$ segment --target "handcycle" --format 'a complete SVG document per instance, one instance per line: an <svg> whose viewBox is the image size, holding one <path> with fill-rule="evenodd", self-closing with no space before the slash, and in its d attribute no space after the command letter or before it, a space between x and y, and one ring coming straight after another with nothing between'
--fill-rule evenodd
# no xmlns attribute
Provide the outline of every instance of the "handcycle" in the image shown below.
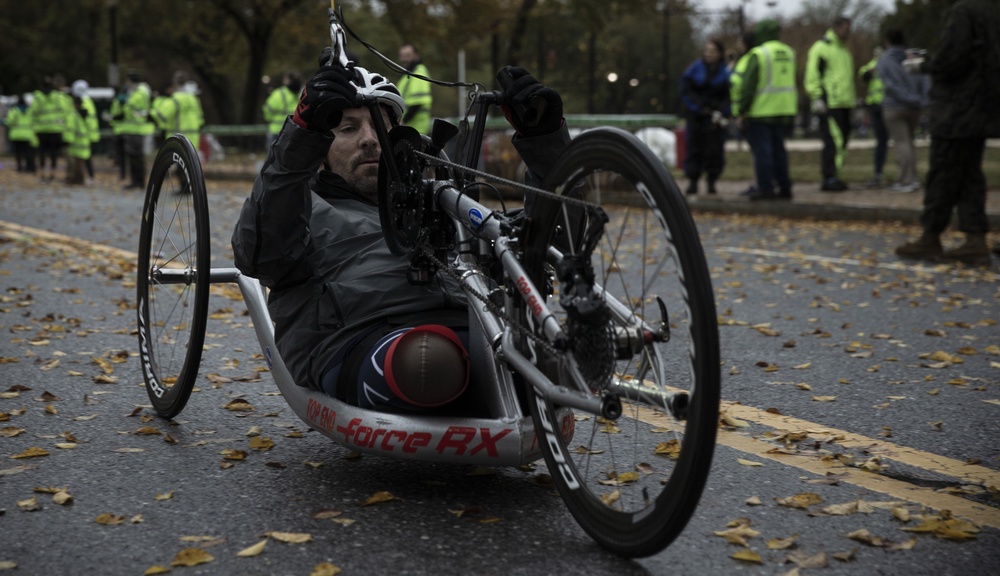
<svg viewBox="0 0 1000 576"><path fill-rule="evenodd" d="M181 134L169 137L155 156L142 214L137 271L137 316L141 365L149 399L160 417L173 418L185 407L197 379L207 324L210 285L237 283L272 377L286 402L298 417L342 447L387 457L490 466L520 466L542 460L576 522L597 542L620 556L639 557L659 553L679 535L694 512L707 479L715 445L720 389L719 343L713 289L697 230L680 190L662 163L635 136L615 128L594 128L577 135L558 158L541 187L526 186L476 169L489 110L504 103L503 94L474 84L467 113L458 127L440 123L430 138L403 127L386 128L376 99L358 101L371 110L381 148L378 200L385 240L393 253L408 255L414 283L442 273L454 276L469 297L471 376L460 413L401 413L363 409L294 382L278 351L264 287L235 268L211 267L207 191L197 153ZM331 60L347 65L344 16L330 9ZM522 192L526 207L507 208L501 188ZM446 143L458 135L454 162L444 151ZM491 209L479 196L496 193Z"/></svg>

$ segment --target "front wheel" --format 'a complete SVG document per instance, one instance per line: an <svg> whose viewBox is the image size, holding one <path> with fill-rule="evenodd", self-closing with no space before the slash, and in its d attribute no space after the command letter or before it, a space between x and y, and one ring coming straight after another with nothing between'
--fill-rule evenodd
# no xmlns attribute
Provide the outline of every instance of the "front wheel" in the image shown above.
<svg viewBox="0 0 1000 576"><path fill-rule="evenodd" d="M139 242L137 269L137 308L140 358L147 392L154 408L161 417L172 418L183 409L195 384L204 341L208 310L210 267L209 221L206 191L198 154L186 137L178 134L166 140L154 160L143 208Z"/></svg>
<svg viewBox="0 0 1000 576"><path fill-rule="evenodd" d="M680 534L697 506L710 469L715 443L720 393L719 343L713 289L697 229L678 187L661 162L635 136L617 129L604 128L586 131L572 141L551 170L544 188L600 207L602 211L545 197L535 198L531 211L534 233L525 248L524 261L537 286L553 285L551 305L571 339L570 352L558 358L536 349L532 357L546 363L560 384L621 398L621 416L613 420L589 414L576 414L574 434L547 434L540 442L549 472L574 518L593 539L614 552L627 557L649 556L662 550ZM606 303L606 312L581 321L560 308L560 297L571 289L557 278L569 258L592 266L595 298ZM536 429L544 433L557 421L558 406L533 393L530 403ZM570 377L586 380L573 386ZM564 370L567 362L577 370Z"/></svg>

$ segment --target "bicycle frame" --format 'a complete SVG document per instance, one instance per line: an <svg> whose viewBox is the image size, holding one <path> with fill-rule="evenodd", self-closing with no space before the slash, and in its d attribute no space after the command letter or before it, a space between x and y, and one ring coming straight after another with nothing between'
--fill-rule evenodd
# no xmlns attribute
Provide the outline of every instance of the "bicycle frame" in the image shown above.
<svg viewBox="0 0 1000 576"><path fill-rule="evenodd" d="M240 288L265 358L277 385L287 403L301 419L340 445L364 452L399 458L495 466L517 466L537 460L541 454L531 417L525 414L518 402L512 373L497 358L506 359L531 384L567 405L593 411L600 408L595 398L556 387L513 347L510 329L479 300L470 297L470 353L475 359L491 358L493 362L472 362L471 387L493 417L485 418L389 413L355 407L323 393L296 385L275 346L273 323L267 309L265 290L256 279L242 275L236 268L212 268L209 277L211 283L235 282ZM496 240L497 252L506 267L520 274L518 282L522 294L537 301L537 315L555 339L560 328L509 250L509 240L503 235L497 218L488 218L479 227L480 234ZM462 242L476 241L459 216L464 213L471 226L473 212L490 213L489 209L461 194L449 182L439 182L438 203L453 219ZM455 264L466 290L487 293L487 280L478 267L476 257L467 254L457 257ZM572 411L567 408L562 411L558 425L561 435L568 439L573 434L574 422ZM159 283L185 282L184 271L162 270Z"/></svg>

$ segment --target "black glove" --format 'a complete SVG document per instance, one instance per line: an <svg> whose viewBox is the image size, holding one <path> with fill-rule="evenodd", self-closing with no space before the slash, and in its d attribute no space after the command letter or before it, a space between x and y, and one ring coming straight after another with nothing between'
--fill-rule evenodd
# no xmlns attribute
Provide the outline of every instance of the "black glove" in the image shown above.
<svg viewBox="0 0 1000 576"><path fill-rule="evenodd" d="M538 136L554 132L561 127L563 119L563 106L561 97L556 91L541 84L523 68L507 66L497 73L497 79L504 92L505 104L501 106L505 116L513 128L520 134L527 137Z"/></svg>
<svg viewBox="0 0 1000 576"><path fill-rule="evenodd" d="M357 89L351 82L355 76L352 71L335 64L335 66L322 66L313 78L306 83L292 120L301 127L311 130L325 132L339 125L343 115L343 110L356 106Z"/></svg>

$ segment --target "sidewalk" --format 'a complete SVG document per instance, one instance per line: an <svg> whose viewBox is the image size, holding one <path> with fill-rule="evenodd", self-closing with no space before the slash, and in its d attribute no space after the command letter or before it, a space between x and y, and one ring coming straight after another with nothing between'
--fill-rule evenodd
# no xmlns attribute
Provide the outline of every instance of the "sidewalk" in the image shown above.
<svg viewBox="0 0 1000 576"><path fill-rule="evenodd" d="M909 224L918 224L922 207L923 191L908 193L893 193L886 190L864 190L860 184L852 183L849 190L837 193L819 192L819 182L797 183L793 186L793 201L750 201L739 194L750 186L750 181L720 180L717 184L718 194L714 196L706 195L703 190L699 195L686 197L692 212L710 212L734 214L757 214L825 220L899 221ZM1000 189L994 188L987 192L986 209L991 231L1000 232Z"/></svg>

